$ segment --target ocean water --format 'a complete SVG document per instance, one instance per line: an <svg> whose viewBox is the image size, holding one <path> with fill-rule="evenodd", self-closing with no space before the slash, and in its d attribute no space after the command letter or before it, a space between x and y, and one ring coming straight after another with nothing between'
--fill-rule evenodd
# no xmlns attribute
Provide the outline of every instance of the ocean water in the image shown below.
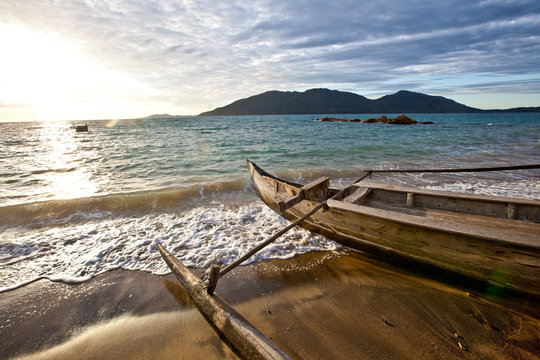
<svg viewBox="0 0 540 360"><path fill-rule="evenodd" d="M42 278L68 282L82 282L111 269L143 270L159 274L169 271L155 249L159 241L189 266L205 268L214 262L228 263L285 225L285 221L260 202L250 187L245 161L248 157L270 172L300 182L306 182L323 174L331 176L333 186L344 186L360 175L362 169L456 168L540 163L540 113L493 114L407 114L419 121L434 121L432 125L399 126L380 124L336 123L314 122L320 115L212 117L193 117L89 122L89 133L76 133L69 122L0 123L0 291L11 289ZM536 199L540 199L540 169L482 173L430 174L376 174L370 181L404 184L428 188ZM325 250L340 251L340 245L319 235L300 229L294 229L247 262L270 258L287 258L303 252ZM367 118L373 115L343 115L344 118Z"/></svg>

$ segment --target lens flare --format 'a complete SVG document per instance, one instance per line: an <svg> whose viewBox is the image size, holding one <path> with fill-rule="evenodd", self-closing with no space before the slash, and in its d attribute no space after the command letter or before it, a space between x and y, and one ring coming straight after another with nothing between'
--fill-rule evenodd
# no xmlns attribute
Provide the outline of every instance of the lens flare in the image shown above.
<svg viewBox="0 0 540 360"><path fill-rule="evenodd" d="M509 272L503 269L499 268L493 272L487 285L486 292L486 297L489 299L499 298L503 297L505 291L507 287L507 281L509 277Z"/></svg>
<svg viewBox="0 0 540 360"><path fill-rule="evenodd" d="M120 119L112 119L108 121L107 120L106 126L110 128L113 127L114 127L118 124L119 120Z"/></svg>

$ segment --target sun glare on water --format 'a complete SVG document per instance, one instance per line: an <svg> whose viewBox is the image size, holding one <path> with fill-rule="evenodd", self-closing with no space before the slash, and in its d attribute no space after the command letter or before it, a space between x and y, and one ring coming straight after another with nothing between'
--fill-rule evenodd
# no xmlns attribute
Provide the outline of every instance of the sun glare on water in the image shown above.
<svg viewBox="0 0 540 360"><path fill-rule="evenodd" d="M50 122L41 128L40 140L42 143L42 151L36 154L36 163L41 165L37 168L32 169L36 176L46 184L46 192L53 195L49 199L68 199L88 197L91 196L97 192L97 186L92 179L92 169L85 163L85 159L94 155L89 151L84 152L80 149L81 145L81 136L87 135L79 135L64 122Z"/></svg>

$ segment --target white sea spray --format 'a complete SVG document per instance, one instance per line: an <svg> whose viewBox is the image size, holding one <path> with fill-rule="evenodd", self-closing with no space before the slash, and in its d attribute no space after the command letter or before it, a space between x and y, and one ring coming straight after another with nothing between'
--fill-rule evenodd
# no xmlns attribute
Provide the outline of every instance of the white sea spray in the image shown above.
<svg viewBox="0 0 540 360"><path fill-rule="evenodd" d="M34 229L30 228L4 232L0 248L0 265L3 269L0 278L0 289L4 290L24 284L39 278L68 282L79 282L87 280L99 274L113 269L140 270L160 274L170 272L157 251L156 243L161 243L189 267L207 268L213 263L228 264L286 225L286 221L263 204L255 203L228 206L215 203L181 212L102 218L88 214L86 222L66 224L59 218L59 225ZM283 259L311 251L336 251L342 246L324 237L296 227L248 260L246 264L264 259Z"/></svg>

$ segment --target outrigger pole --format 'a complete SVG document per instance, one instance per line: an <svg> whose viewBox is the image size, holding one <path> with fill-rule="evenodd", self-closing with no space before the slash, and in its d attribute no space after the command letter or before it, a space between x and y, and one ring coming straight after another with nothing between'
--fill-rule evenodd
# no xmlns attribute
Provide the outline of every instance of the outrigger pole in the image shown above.
<svg viewBox="0 0 540 360"><path fill-rule="evenodd" d="M250 257L305 220L322 208L327 208L327 194L329 183L329 177L322 177L302 187L297 195L290 199L279 203L279 211L283 212L303 200L322 201L309 212L273 235L221 270L219 265L212 264L209 271L209 275L207 289L208 295L213 293L219 279L233 269L238 266ZM371 175L371 171L367 171L362 176L351 184L340 191L330 198L337 198L355 184L361 181Z"/></svg>
<svg viewBox="0 0 540 360"><path fill-rule="evenodd" d="M174 275L176 276L195 304L197 308L218 333L224 335L239 353L246 359L279 360L290 360L291 358L269 339L235 311L223 300L218 295L209 295L205 290L206 286L199 277L194 274L174 256L165 249L162 245L158 243L157 247L161 255Z"/></svg>

